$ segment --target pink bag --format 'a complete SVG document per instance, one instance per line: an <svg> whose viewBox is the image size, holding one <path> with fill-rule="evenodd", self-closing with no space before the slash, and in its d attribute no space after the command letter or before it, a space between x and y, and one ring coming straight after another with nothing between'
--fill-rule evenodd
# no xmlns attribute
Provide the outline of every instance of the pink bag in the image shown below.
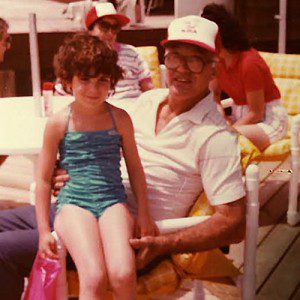
<svg viewBox="0 0 300 300"><path fill-rule="evenodd" d="M56 286L58 276L61 270L61 266L59 260L48 259L44 259L40 257L39 252L36 256L30 275L29 279L24 298L23 300L59 300L56 296L56 292L57 284Z"/></svg>

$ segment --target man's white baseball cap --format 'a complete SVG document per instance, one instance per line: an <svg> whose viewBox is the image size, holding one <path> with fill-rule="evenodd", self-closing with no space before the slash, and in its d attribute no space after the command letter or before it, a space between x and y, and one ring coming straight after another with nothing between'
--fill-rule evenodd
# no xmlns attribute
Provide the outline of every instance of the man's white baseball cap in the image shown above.
<svg viewBox="0 0 300 300"><path fill-rule="evenodd" d="M126 16L118 13L117 12L112 3L98 3L90 9L86 16L85 21L86 26L88 29L99 19L107 16L112 17L113 17L117 20L121 27L122 27L129 23L130 19Z"/></svg>
<svg viewBox="0 0 300 300"><path fill-rule="evenodd" d="M161 42L161 46L166 46L172 43L178 42L192 44L198 46L214 53L216 52L216 40L218 33L218 28L217 24L211 21L196 15L190 15L185 17L177 18L171 22L168 28L168 37Z"/></svg>

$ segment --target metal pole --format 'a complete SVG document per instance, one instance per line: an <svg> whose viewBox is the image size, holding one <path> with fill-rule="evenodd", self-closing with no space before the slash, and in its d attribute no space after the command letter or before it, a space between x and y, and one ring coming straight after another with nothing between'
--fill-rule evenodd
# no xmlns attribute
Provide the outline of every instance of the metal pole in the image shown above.
<svg viewBox="0 0 300 300"><path fill-rule="evenodd" d="M285 53L286 51L286 18L287 4L287 0L278 0L280 1L279 6L279 14L277 15L275 15L275 19L278 19L279 21L279 28L278 47L278 52L281 53Z"/></svg>
<svg viewBox="0 0 300 300"><path fill-rule="evenodd" d="M38 110L36 111L38 115L41 115L41 107L40 103L41 93L41 88L40 67L39 60L38 41L37 37L36 18L36 14L30 12L29 17L29 35L30 51L31 69L32 87L33 97L37 100L39 108L39 112Z"/></svg>

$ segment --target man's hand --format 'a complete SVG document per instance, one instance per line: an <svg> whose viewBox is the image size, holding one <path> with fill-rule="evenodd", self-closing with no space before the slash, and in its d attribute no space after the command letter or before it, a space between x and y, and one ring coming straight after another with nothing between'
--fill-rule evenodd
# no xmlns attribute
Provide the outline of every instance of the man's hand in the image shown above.
<svg viewBox="0 0 300 300"><path fill-rule="evenodd" d="M53 193L54 196L58 196L60 190L70 178L66 171L62 169L55 169L54 172L52 181Z"/></svg>
<svg viewBox="0 0 300 300"><path fill-rule="evenodd" d="M152 261L157 257L168 253L167 248L167 241L165 236L161 235L159 236L149 236L143 237L139 239L130 239L130 243L132 247L136 250L137 250L136 259L136 266L138 270L142 269L145 267Z"/></svg>

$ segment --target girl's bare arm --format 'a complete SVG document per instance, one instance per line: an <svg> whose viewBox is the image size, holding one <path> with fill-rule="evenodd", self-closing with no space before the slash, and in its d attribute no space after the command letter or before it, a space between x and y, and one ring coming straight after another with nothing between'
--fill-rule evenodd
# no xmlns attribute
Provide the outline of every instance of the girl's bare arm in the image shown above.
<svg viewBox="0 0 300 300"><path fill-rule="evenodd" d="M50 203L51 195L51 186L52 176L56 161L57 158L58 146L63 134L62 118L56 115L49 119L46 125L44 135L42 148L39 157L37 173L36 180L36 190L35 195L36 203L36 211L38 226L39 234L40 238L51 231L50 227L49 218Z"/></svg>
<svg viewBox="0 0 300 300"><path fill-rule="evenodd" d="M123 113L120 119L120 133L122 137L122 145L123 155L125 159L127 169L132 190L138 205L138 221L141 228L141 235L154 235L158 233L158 230L151 218L149 212L148 205L148 201L146 181L145 176L141 162L139 157L137 148L134 137L134 131L132 123L130 118L127 113Z"/></svg>

